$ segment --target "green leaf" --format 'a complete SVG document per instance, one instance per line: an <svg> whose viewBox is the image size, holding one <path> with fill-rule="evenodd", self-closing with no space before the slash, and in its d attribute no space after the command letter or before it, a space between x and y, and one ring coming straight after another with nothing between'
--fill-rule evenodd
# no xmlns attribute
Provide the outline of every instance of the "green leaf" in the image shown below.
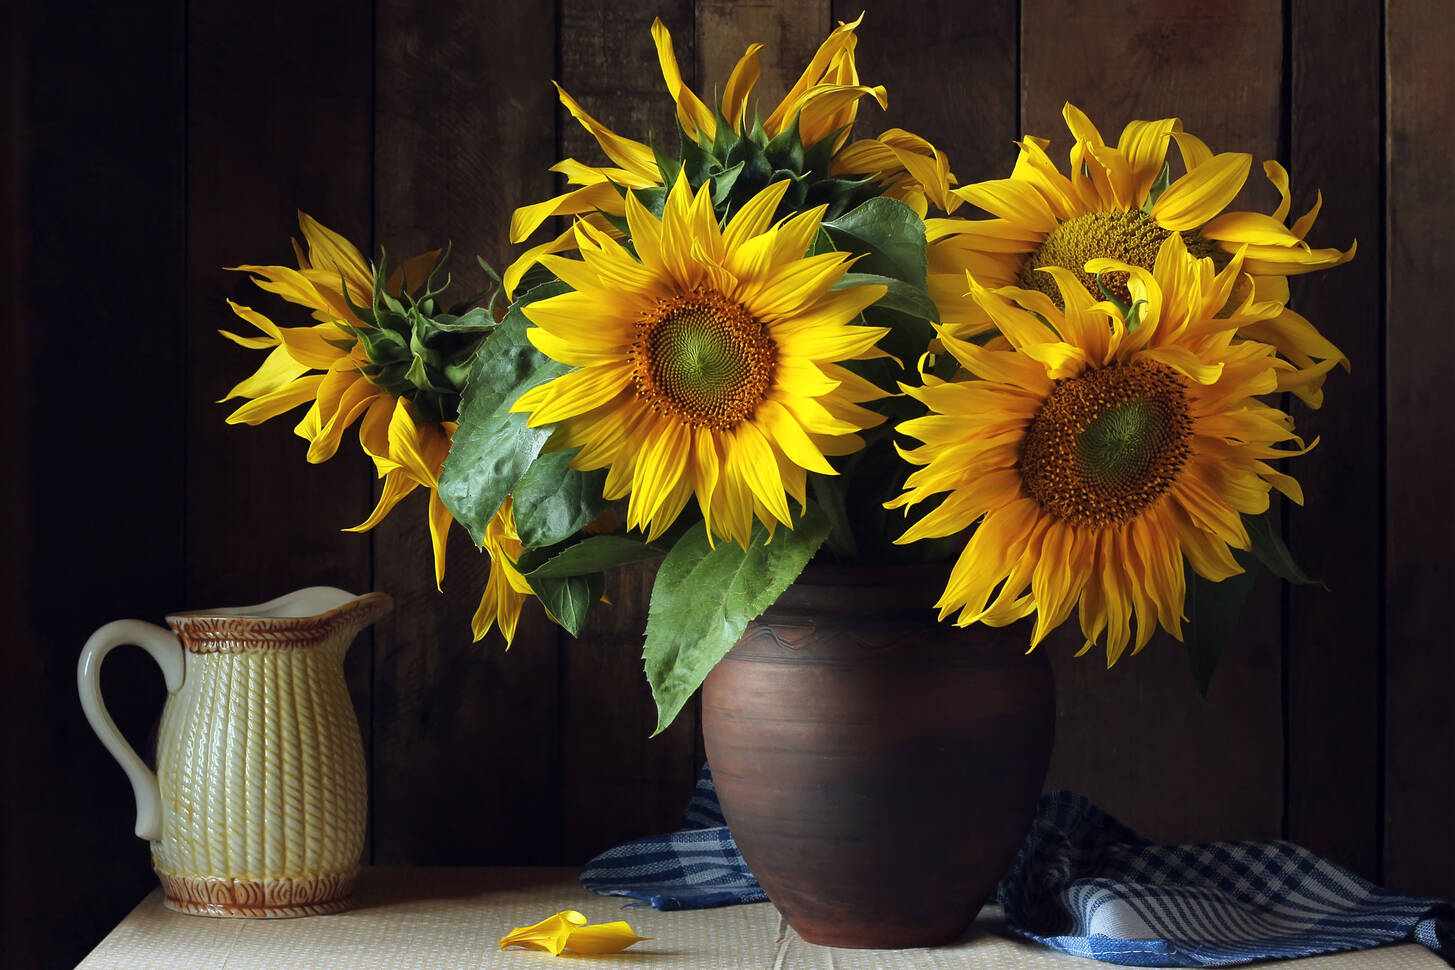
<svg viewBox="0 0 1455 970"><path fill-rule="evenodd" d="M871 199L840 217L822 225L838 248L848 252L868 254L855 265L867 271L900 279L922 289L926 286L926 240L924 223L912 209L897 200L880 197Z"/></svg>
<svg viewBox="0 0 1455 970"><path fill-rule="evenodd" d="M1257 577L1258 564L1252 556L1234 549L1234 555L1245 571L1215 584L1196 574L1190 565L1186 566L1187 588L1184 605L1186 620L1183 626L1183 637L1188 650L1191 672L1202 696L1206 699L1214 671L1226 646L1233 638L1239 616Z"/></svg>
<svg viewBox="0 0 1455 970"><path fill-rule="evenodd" d="M1286 545L1273 529L1268 513L1255 516L1243 516L1243 521L1251 540L1251 552L1273 574L1295 585L1320 585L1327 591L1328 587L1323 581L1310 577L1295 561Z"/></svg>
<svg viewBox="0 0 1455 970"><path fill-rule="evenodd" d="M843 275L831 289L836 290L865 285L882 285L887 287L886 293L874 304L875 308L892 311L919 319L937 323L940 319L938 309L923 287L918 287L899 279L875 274L850 272Z"/></svg>
<svg viewBox="0 0 1455 970"><path fill-rule="evenodd" d="M537 579L555 579L601 572L607 569L631 563L661 558L665 550L633 538L616 535L594 535L570 546L544 562L525 576L533 584Z"/></svg>
<svg viewBox="0 0 1455 970"><path fill-rule="evenodd" d="M483 333L495 329L496 323L484 307L475 307L462 315L439 314L430 319L434 329L451 333Z"/></svg>
<svg viewBox="0 0 1455 970"><path fill-rule="evenodd" d="M521 310L524 305L570 290L563 282L539 286L523 296L479 348L460 402L460 423L441 474L439 495L456 520L464 525L477 546L483 543L484 531L506 497L536 459L550 433L550 428L528 428L526 415L509 411L511 406L528 389L566 373L568 368L538 353L525 337L529 324Z"/></svg>
<svg viewBox="0 0 1455 970"><path fill-rule="evenodd" d="M600 514L609 503L601 496L606 477L605 469L583 473L570 467L568 462L577 452L573 450L540 455L511 489L513 518L520 541L527 547L549 546L573 536Z"/></svg>
<svg viewBox="0 0 1455 970"><path fill-rule="evenodd" d="M605 588L604 577L600 572L556 578L544 578L530 581L531 586L544 607L559 624L573 636L579 636L585 624L591 608L601 599Z"/></svg>
<svg viewBox="0 0 1455 970"><path fill-rule="evenodd" d="M659 715L655 734L666 729L715 665L741 637L748 623L767 609L799 574L821 545L829 531L829 520L819 509L810 505L791 531L779 528L770 544L765 528L755 522L748 550L726 540L710 546L706 529L693 529L683 536L666 556L656 578L651 597L643 660Z"/></svg>

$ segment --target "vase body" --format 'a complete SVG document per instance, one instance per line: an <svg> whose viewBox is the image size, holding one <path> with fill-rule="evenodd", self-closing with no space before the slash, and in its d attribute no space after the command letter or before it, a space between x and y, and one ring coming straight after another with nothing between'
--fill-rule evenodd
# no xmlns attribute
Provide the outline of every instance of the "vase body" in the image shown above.
<svg viewBox="0 0 1455 970"><path fill-rule="evenodd" d="M104 638L100 630L92 643L139 642L157 656L168 676L169 693L158 730L155 774L140 774L119 754L138 792L138 834L150 841L153 865L163 886L167 908L202 916L285 917L336 912L349 906L365 835L367 796L363 745L343 673L343 659L356 633L390 608L390 598L379 593L356 597L338 590L316 587L255 607L174 614L166 618L181 655L181 678L168 671L166 631L129 629ZM95 716L98 734L116 751ZM151 637L161 655L138 634ZM83 703L87 696L83 654Z"/></svg>
<svg viewBox="0 0 1455 970"><path fill-rule="evenodd" d="M808 942L845 947L900 948L950 943L968 928L1026 836L1047 768L1054 734L1054 692L1049 665L1041 654L1026 655L1028 631L937 624L931 605L943 587L944 569L915 567L875 569L812 567L759 619L705 681L703 692L703 726L707 752L725 817L749 867L790 925Z"/></svg>

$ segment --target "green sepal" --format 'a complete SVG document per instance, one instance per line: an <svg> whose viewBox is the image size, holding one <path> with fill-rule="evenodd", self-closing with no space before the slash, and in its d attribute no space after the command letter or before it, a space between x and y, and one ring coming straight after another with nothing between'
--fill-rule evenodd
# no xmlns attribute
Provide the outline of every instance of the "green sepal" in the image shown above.
<svg viewBox="0 0 1455 970"><path fill-rule="evenodd" d="M1298 565L1281 537L1274 531L1268 513L1257 515L1244 515L1242 519L1251 541L1251 553L1273 574L1286 581L1296 585L1317 585L1329 590L1327 584L1321 580L1311 577Z"/></svg>
<svg viewBox="0 0 1455 970"><path fill-rule="evenodd" d="M416 352L405 375L407 380L418 390L431 391L438 393L452 393L455 389L446 385L441 377L438 381L431 373L431 369L420 354Z"/></svg>
<svg viewBox="0 0 1455 970"><path fill-rule="evenodd" d="M518 398L529 389L564 374L570 369L540 354L525 337L529 324L521 309L530 303L569 291L565 283L553 283L534 288L514 304L499 325L479 347L459 406L460 422L440 477L439 495L456 520L464 525L477 546L482 545L485 530L505 499L535 461L550 434L550 428L527 428L527 415L509 410Z"/></svg>
<svg viewBox="0 0 1455 970"><path fill-rule="evenodd" d="M732 196L733 189L744 168L744 163L740 162L730 168L716 173L710 177L712 184L712 197L715 208L725 207Z"/></svg>
<svg viewBox="0 0 1455 970"><path fill-rule="evenodd" d="M609 504L602 496L607 472L603 469L583 473L569 466L569 462L577 452L573 449L540 455L512 488L512 515L518 537L525 547L545 547L568 539L596 518Z"/></svg>
<svg viewBox="0 0 1455 970"><path fill-rule="evenodd" d="M1183 640L1187 647L1191 673L1202 697L1207 697L1214 672L1227 645L1231 642L1236 631L1238 618L1257 579L1258 563L1252 554L1233 549L1233 555L1244 571L1219 582L1212 582L1198 575L1189 564L1185 567L1187 582L1184 606Z"/></svg>
<svg viewBox="0 0 1455 970"><path fill-rule="evenodd" d="M654 736L667 728L710 671L741 637L748 623L766 610L797 577L823 543L829 531L829 520L817 507L810 504L791 530L779 528L770 542L765 527L755 521L747 550L726 539L710 545L706 528L694 528L679 539L663 561L652 590L643 659L647 677L659 713Z"/></svg>
<svg viewBox="0 0 1455 970"><path fill-rule="evenodd" d="M714 139L710 146L713 155L719 158L726 158L738 145L744 138L729 124L719 105L714 107L715 119L715 132ZM684 133L684 142L687 140Z"/></svg>
<svg viewBox="0 0 1455 970"><path fill-rule="evenodd" d="M669 192L669 188L662 186L655 186L638 189L629 189L637 198L644 208L657 218L661 220Z"/></svg>
<svg viewBox="0 0 1455 970"><path fill-rule="evenodd" d="M1164 161L1164 165L1158 177L1150 187L1148 197L1142 208L1143 212L1150 213L1156 202L1170 185L1170 163Z"/></svg>
<svg viewBox="0 0 1455 970"><path fill-rule="evenodd" d="M672 186L678 179L683 167L683 163L665 154L653 144L652 150L663 184L668 187Z"/></svg>
<svg viewBox="0 0 1455 970"><path fill-rule="evenodd" d="M795 116L792 123L773 137L763 149L765 157L775 169L785 169L795 173L804 171L804 147L799 133L798 118Z"/></svg>

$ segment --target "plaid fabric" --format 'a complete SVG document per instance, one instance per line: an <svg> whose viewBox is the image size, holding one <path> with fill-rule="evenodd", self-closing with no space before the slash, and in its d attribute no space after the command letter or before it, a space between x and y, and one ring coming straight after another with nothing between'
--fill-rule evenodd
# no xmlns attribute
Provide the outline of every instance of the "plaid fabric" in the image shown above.
<svg viewBox="0 0 1455 970"><path fill-rule="evenodd" d="M625 896L644 901L659 910L678 910L767 901L767 897L745 863L723 818L709 768L705 764L693 797L685 813L681 830L667 835L643 838L606 851L588 863L579 876L584 889L601 894Z"/></svg>
<svg viewBox="0 0 1455 970"><path fill-rule="evenodd" d="M1368 947L1414 939L1455 965L1455 908L1440 899L1408 896L1383 890L1300 847L1286 842L1229 842L1169 846L1150 843L1075 793L1059 791L1042 796L1032 829L996 893L1011 931L1069 954L1131 966L1219 966L1267 958L1289 958Z"/></svg>
<svg viewBox="0 0 1455 970"><path fill-rule="evenodd" d="M1043 795L1027 839L996 892L1011 931L1065 953L1130 966L1219 966L1267 958L1290 958L1412 940L1422 943L1455 967L1455 907L1439 899L1407 896L1383 890L1293 844L1234 842L1171 846L1153 845L1075 793L1060 791ZM633 897L664 911L763 901L767 898L742 859L722 817L709 771L705 767L680 832L630 842L598 856L581 871L582 886L596 893Z"/></svg>

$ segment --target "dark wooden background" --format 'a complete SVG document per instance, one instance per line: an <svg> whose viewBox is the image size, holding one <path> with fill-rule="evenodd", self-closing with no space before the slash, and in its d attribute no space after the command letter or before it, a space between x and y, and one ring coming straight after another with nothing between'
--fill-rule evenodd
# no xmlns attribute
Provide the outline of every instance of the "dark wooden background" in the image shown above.
<svg viewBox="0 0 1455 970"><path fill-rule="evenodd" d="M369 855L375 863L571 864L616 841L674 824L701 756L692 714L655 741L638 652L649 577L625 573L581 641L569 642L531 612L509 653L496 636L472 646L467 625L484 578L483 561L456 532L446 596L434 592L420 494L369 537L341 533L372 506L373 474L351 440L330 464L309 467L288 419L254 429L225 426L218 398L259 361L214 333L232 320L224 297L277 310L224 264L288 261L298 207L374 251L403 255L443 243L505 263L509 212L553 192L548 166L563 156L600 157L554 102L554 77L603 120L636 137L672 130L647 28L657 14L672 28L686 77L710 93L749 41L765 41L763 92L776 98L836 20L858 15L861 0L467 3L460 0L21 2L0 6L5 62L0 380L4 582L3 950L7 967L70 966L153 884L124 778L86 727L74 695L74 659L90 630L121 615L158 620L167 609L255 602L315 582L392 592L398 609L356 644L348 668L373 765ZM1194 692L1179 644L1163 639L1110 672L1053 644L1061 713L1051 785L1075 787L1157 840L1290 837L1392 887L1455 896L1455 644L1451 616L1455 442L1451 405L1454 38L1449 0L1075 3L1071 0L870 0L860 48L861 75L890 88L890 110L864 109L861 132L903 125L941 144L962 181L1007 175L1021 131L1050 135L1064 158L1060 104L1073 99L1113 138L1127 119L1176 115L1214 147L1288 161L1299 213L1321 187L1327 202L1314 245L1360 245L1352 265L1294 283L1294 303L1350 355L1354 371L1331 377L1326 408L1295 413L1319 448L1291 465L1310 501L1282 519L1291 545L1333 591L1283 589L1264 578L1206 703ZM161 680L140 651L122 650L106 666L109 703L131 737L144 738L162 700ZM1267 212L1277 197L1260 179L1244 200Z"/></svg>

